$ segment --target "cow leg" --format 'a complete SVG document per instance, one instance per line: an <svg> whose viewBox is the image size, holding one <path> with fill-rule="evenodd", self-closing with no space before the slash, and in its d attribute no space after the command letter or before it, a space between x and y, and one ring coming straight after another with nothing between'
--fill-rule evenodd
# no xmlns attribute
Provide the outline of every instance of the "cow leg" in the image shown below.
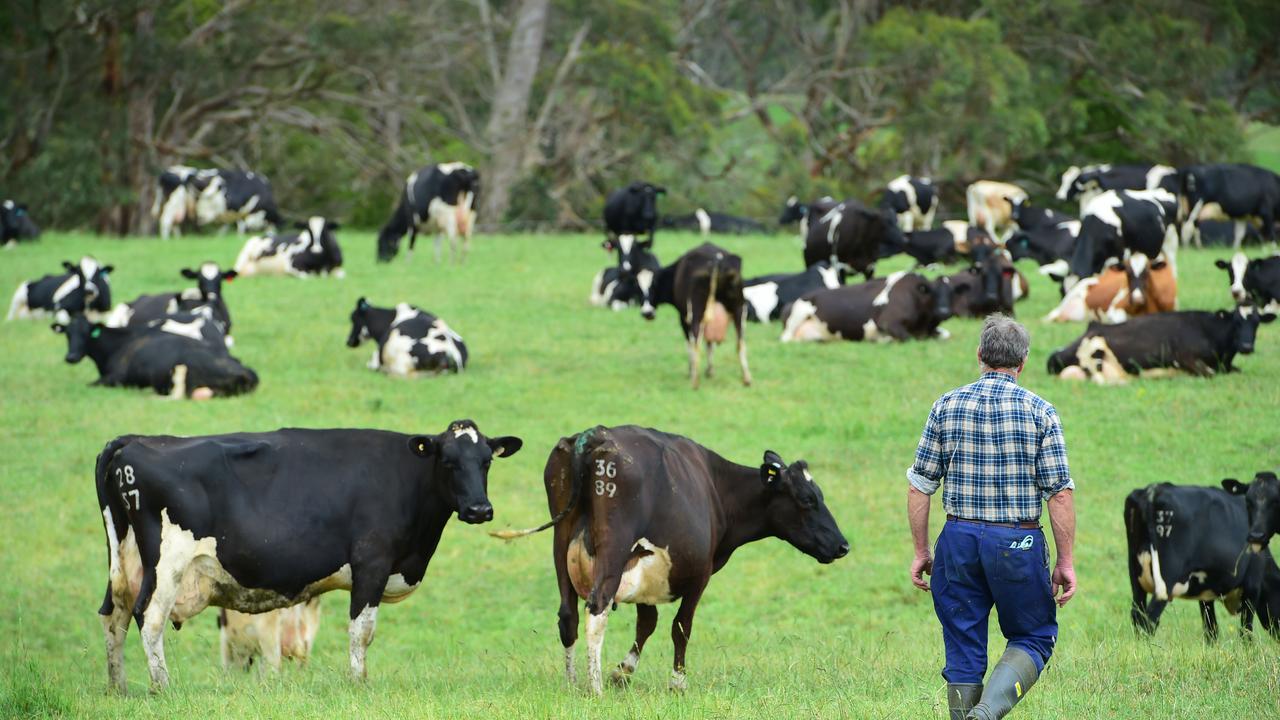
<svg viewBox="0 0 1280 720"><path fill-rule="evenodd" d="M145 547L150 544L139 537L139 549L145 565L143 584L135 610L135 616L141 611L141 635L150 673L152 692L161 690L168 686L169 678L164 651L163 637L164 629L177 598L184 573L193 558L194 545L182 537L182 532L161 533L156 562L151 562ZM146 595L150 578L150 597Z"/></svg>
<svg viewBox="0 0 1280 720"><path fill-rule="evenodd" d="M1253 636L1254 613L1252 604L1246 601L1242 603L1241 612L1241 623L1242 637L1248 642L1252 642Z"/></svg>
<svg viewBox="0 0 1280 720"><path fill-rule="evenodd" d="M706 362L705 377L709 379L713 378L713 352L716 344L706 340L705 345Z"/></svg>
<svg viewBox="0 0 1280 720"><path fill-rule="evenodd" d="M554 563L561 600L558 616L558 624L561 642L564 649L566 679L570 686L575 685L577 680L574 658L579 624L579 599L570 579L567 565L568 531L562 531L557 524L553 543Z"/></svg>
<svg viewBox="0 0 1280 720"><path fill-rule="evenodd" d="M274 672L279 672L282 662L281 637L281 618L286 609L272 611L260 616L258 644L260 653L267 668Z"/></svg>
<svg viewBox="0 0 1280 720"><path fill-rule="evenodd" d="M411 256L414 250L416 243L417 228L416 224L411 224L409 232L409 237L407 251L407 255Z"/></svg>
<svg viewBox="0 0 1280 720"><path fill-rule="evenodd" d="M692 330L693 334L687 337L687 347L689 359L689 376L693 389L697 389L699 385L698 371L700 338L698 332L701 327L694 327Z"/></svg>
<svg viewBox="0 0 1280 720"><path fill-rule="evenodd" d="M1237 218L1234 222L1234 227L1233 250L1239 251L1242 246L1243 240L1247 230L1247 225L1245 221Z"/></svg>
<svg viewBox="0 0 1280 720"><path fill-rule="evenodd" d="M637 615L636 636L630 652L611 674L610 681L616 686L625 686L636 669L640 655L647 640L656 629L658 614L656 606L640 604L636 606Z"/></svg>
<svg viewBox="0 0 1280 720"><path fill-rule="evenodd" d="M126 585L117 591L116 584L109 580L103 605L100 611L100 619L104 630L109 686L122 693L126 692L127 687L123 656L125 641L130 619L129 606L127 599L127 584L122 576L120 581Z"/></svg>
<svg viewBox="0 0 1280 720"><path fill-rule="evenodd" d="M669 689L674 692L683 692L686 688L685 663L688 641L691 634L693 617L698 602L705 587L705 581L703 586L698 587L685 595L672 625L672 637L674 649L673 670L669 685Z"/></svg>
<svg viewBox="0 0 1280 720"><path fill-rule="evenodd" d="M1219 633L1217 619L1213 601L1201 601L1199 604L1206 642L1216 642Z"/></svg>
<svg viewBox="0 0 1280 720"><path fill-rule="evenodd" d="M602 670L602 652L606 626L608 618L609 606L606 604L593 611L589 605L586 623L586 637L588 649L588 674L592 692L597 695L603 695Z"/></svg>
<svg viewBox="0 0 1280 720"><path fill-rule="evenodd" d="M742 379L743 385L749 387L753 383L748 364L747 355L747 349L743 332L743 313L739 312L735 319L735 328L738 358L742 375Z"/></svg>
<svg viewBox="0 0 1280 720"><path fill-rule="evenodd" d="M386 563L363 564L353 561L353 574L349 613L350 666L353 677L358 680L367 679L366 660L367 649L374 637L378 608L390 573ZM375 550L371 551L389 558L389 553L383 554Z"/></svg>

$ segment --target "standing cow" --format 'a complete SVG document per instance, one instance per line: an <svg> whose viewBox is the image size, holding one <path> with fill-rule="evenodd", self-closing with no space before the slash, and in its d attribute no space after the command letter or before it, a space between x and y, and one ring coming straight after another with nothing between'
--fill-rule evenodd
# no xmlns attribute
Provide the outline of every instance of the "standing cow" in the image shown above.
<svg viewBox="0 0 1280 720"><path fill-rule="evenodd" d="M604 205L603 216L607 240L611 240L625 234L636 235L648 234L648 241L652 244L658 217L657 204L658 196L667 193L665 188L648 182L636 181L626 187L616 190L609 194Z"/></svg>
<svg viewBox="0 0 1280 720"><path fill-rule="evenodd" d="M780 225L786 225L798 221L799 233L802 240L807 237L810 224L840 203L830 196L824 196L810 203L801 203L794 194L786 200L778 221Z"/></svg>
<svg viewBox="0 0 1280 720"><path fill-rule="evenodd" d="M1099 164L1082 167L1072 166L1062 173L1060 188L1055 196L1062 201L1077 200L1082 214L1091 200L1099 194L1109 190L1151 190L1162 189L1172 194L1178 193L1180 184L1179 173L1175 168L1165 165L1140 164L1126 165Z"/></svg>
<svg viewBox="0 0 1280 720"><path fill-rule="evenodd" d="M969 224L984 229L988 235L1002 245L1014 228L1012 214L1014 205L1026 201L1028 194L1023 188L1010 183L986 180L979 180L969 185L966 191L966 199Z"/></svg>
<svg viewBox="0 0 1280 720"><path fill-rule="evenodd" d="M184 222L193 221L198 226L235 223L240 234L265 230L268 226L279 227L284 223L275 202L271 185L266 177L251 171L216 169L198 170L189 166L175 165L159 174L151 214L158 222L161 235L166 238L179 233Z"/></svg>
<svg viewBox="0 0 1280 720"><path fill-rule="evenodd" d="M1246 233L1246 222L1255 218L1261 222L1261 235L1270 241L1276 241L1275 223L1280 217L1280 175L1257 166L1245 164L1214 164L1190 166L1181 170L1181 201L1179 207L1179 218L1182 224L1181 235L1184 244L1193 240L1197 231L1196 223L1203 219L1231 220L1236 224L1232 249L1239 250Z"/></svg>
<svg viewBox="0 0 1280 720"><path fill-rule="evenodd" d="M380 603L402 601L420 585L450 516L475 525L494 517L486 491L491 459L512 456L523 445L519 437L486 438L471 420L458 420L438 435L412 435L376 430L339 429L331 430L290 429L198 437L124 435L107 443L96 463L95 484L107 541L109 574L100 614L105 633L108 676L111 687L125 691L124 642L131 617L140 628L153 690L169 685L163 638L166 624L179 625L211 605L253 614L303 603L330 590L349 590L350 670L357 679L366 677L366 651L373 638Z"/></svg>
<svg viewBox="0 0 1280 720"><path fill-rule="evenodd" d="M239 276L268 275L290 275L296 277L307 277L313 275L331 275L338 278L345 277L342 253L333 231L341 227L339 223L314 215L305 222L299 222L294 225L300 232L287 235L272 235L250 238L243 247L235 263L234 270Z"/></svg>
<svg viewBox="0 0 1280 720"><path fill-rule="evenodd" d="M480 175L473 167L460 161L426 166L408 175L397 208L379 233L377 244L377 261L388 262L396 256L402 236L409 233L409 252L414 249L418 232L436 231L435 251L436 261L441 262L442 235L448 237L450 260L463 261L468 253L476 219L476 211L480 189ZM458 237L462 237L461 248L458 247Z"/></svg>
<svg viewBox="0 0 1280 720"><path fill-rule="evenodd" d="M18 203L10 199L0 200L0 246L10 246L21 240L33 240L39 237L40 228L33 222L28 212L28 206L22 203Z"/></svg>
<svg viewBox="0 0 1280 720"><path fill-rule="evenodd" d="M1176 198L1163 190L1148 191L1112 190L1099 194L1090 202L1081 218L1080 230L1073 248L1063 289L1068 291L1081 279L1096 275L1113 259L1118 260L1128 253L1141 253L1152 259L1164 251L1168 260L1173 261L1177 250L1177 235L1175 222Z"/></svg>
<svg viewBox="0 0 1280 720"><path fill-rule="evenodd" d="M574 657L579 625L579 603L585 600L589 682L593 693L603 693L602 650L609 611L618 603L634 603L638 615L633 649L611 674L613 684L625 685L636 668L642 649L657 625L657 605L681 601L671 628L675 652L670 688L682 692L686 687L686 651L697 606L713 574L722 569L738 547L762 538L779 537L825 565L848 554L849 545L824 502L823 494L802 459L787 466L777 453L766 451L761 466L738 465L685 437L636 426L596 427L560 440L549 457L543 474L552 520L536 529L493 534L508 540L554 527L554 564L560 592L559 626L568 683L576 683Z"/></svg>
<svg viewBox="0 0 1280 720"><path fill-rule="evenodd" d="M700 207L690 214L677 216L662 216L660 223L663 228L697 230L705 237L713 233L720 234L734 234L765 233L766 229L763 225L751 219L713 211L708 211Z"/></svg>
<svg viewBox="0 0 1280 720"><path fill-rule="evenodd" d="M841 263L869 279L874 275L874 269L881 246L899 247L905 244L902 232L893 221L877 210L872 210L853 200L848 200L833 207L810 224L803 252L803 257L806 268L824 259L834 267Z"/></svg>
<svg viewBox="0 0 1280 720"><path fill-rule="evenodd" d="M889 182L881 197L880 208L894 218L900 230L907 232L931 229L938 204L938 196L930 179L923 177L915 177L903 174Z"/></svg>

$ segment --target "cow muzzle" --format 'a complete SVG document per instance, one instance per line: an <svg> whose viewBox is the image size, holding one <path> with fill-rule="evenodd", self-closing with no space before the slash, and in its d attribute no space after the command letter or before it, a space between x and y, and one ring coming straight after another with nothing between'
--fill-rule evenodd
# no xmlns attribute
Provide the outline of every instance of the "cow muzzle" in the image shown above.
<svg viewBox="0 0 1280 720"><path fill-rule="evenodd" d="M459 518L464 522L471 524L478 524L487 522L493 519L494 513L492 505L489 502L486 501L473 504L464 509L459 511Z"/></svg>
<svg viewBox="0 0 1280 720"><path fill-rule="evenodd" d="M656 313L655 308L652 306L647 304L642 307L641 315L645 319L651 321L655 319Z"/></svg>
<svg viewBox="0 0 1280 720"><path fill-rule="evenodd" d="M1266 543L1254 538L1250 538L1248 542L1248 548L1250 552L1256 554L1261 552L1266 547Z"/></svg>

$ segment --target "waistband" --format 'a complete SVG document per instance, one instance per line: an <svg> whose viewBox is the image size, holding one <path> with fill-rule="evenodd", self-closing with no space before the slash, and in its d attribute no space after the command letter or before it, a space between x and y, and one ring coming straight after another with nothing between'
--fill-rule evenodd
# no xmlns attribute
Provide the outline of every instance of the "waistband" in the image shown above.
<svg viewBox="0 0 1280 720"><path fill-rule="evenodd" d="M1042 527L1039 521L996 522L966 519L949 514L945 517L949 521L971 524L992 526L996 527L1022 529L1039 529Z"/></svg>

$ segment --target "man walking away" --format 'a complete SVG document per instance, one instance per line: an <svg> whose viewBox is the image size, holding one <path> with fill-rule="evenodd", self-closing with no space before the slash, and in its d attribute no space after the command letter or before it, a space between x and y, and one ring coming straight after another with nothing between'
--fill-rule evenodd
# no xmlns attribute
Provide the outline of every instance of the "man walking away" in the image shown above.
<svg viewBox="0 0 1280 720"><path fill-rule="evenodd" d="M982 375L977 381L947 393L933 403L912 466L908 471L908 516L915 548L910 579L924 592L931 589L923 575L932 575L934 608L943 630L949 715L952 720L991 720L1004 717L1034 684L1054 650L1058 632L1055 605L1064 606L1077 591L1072 552L1075 529L1073 490L1061 426L1055 407L1017 384L1031 344L1027 330L1013 319L997 314L986 319L977 353ZM987 663L987 621L993 604L1008 647L982 686ZM931 557L928 542L929 498L941 487L947 520L936 542L936 558ZM1039 520L1046 500L1057 552L1056 566L1050 575L1045 539Z"/></svg>

